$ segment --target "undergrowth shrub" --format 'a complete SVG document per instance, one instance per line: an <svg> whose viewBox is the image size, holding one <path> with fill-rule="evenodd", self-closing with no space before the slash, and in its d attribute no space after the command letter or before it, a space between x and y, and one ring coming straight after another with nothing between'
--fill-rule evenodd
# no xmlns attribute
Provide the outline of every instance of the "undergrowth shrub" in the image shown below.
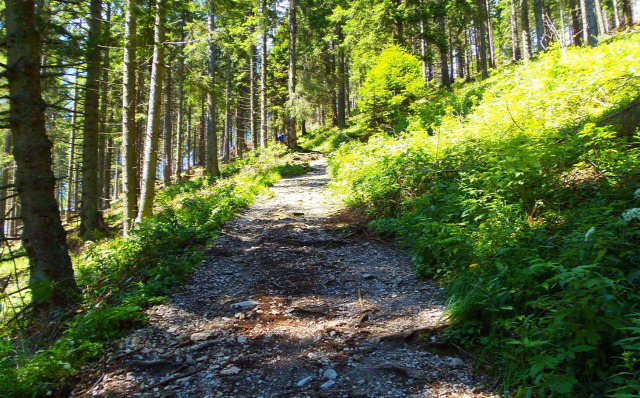
<svg viewBox="0 0 640 398"><path fill-rule="evenodd" d="M365 143L354 141L340 145L330 160L334 188L350 204L367 209L379 233L394 236L411 249L418 275L440 277L445 283L448 300L447 312L452 324L448 338L456 343L480 346L482 355L490 357L496 373L502 375L505 392L519 396L637 396L640 392L640 331L639 314L640 250L640 154L638 135L624 136L606 123L609 115L640 97L640 34L627 34L594 48L555 49L539 56L538 60L510 67L481 82L457 86L453 93L443 92L411 105L416 111L410 118L409 131L400 137L377 133Z"/></svg>

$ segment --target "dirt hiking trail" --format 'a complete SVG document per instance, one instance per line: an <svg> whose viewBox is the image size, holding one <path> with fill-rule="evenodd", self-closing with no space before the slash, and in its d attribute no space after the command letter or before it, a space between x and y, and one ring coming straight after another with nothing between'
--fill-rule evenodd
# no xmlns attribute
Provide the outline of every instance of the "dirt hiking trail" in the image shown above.
<svg viewBox="0 0 640 398"><path fill-rule="evenodd" d="M143 328L134 331L100 361L84 371L83 382L74 390L73 396L100 397L488 397L493 395L473 374L473 363L459 350L443 353L437 332L442 326L443 297L439 288L429 281L417 281L408 257L393 244L382 242L369 234L327 188L326 160L318 155L300 155L311 161L312 171L305 175L279 181L272 189L273 195L258 198L254 204L227 224L216 244L207 253L208 257L183 287L159 305L146 311L149 321Z"/></svg>

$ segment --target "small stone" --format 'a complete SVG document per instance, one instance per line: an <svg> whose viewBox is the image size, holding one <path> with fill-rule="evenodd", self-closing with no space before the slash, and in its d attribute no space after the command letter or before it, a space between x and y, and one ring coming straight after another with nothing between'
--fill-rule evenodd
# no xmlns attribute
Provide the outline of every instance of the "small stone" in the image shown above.
<svg viewBox="0 0 640 398"><path fill-rule="evenodd" d="M260 303L256 301L252 300L248 300L246 301L239 302L231 305L231 308L248 309L260 305Z"/></svg>
<svg viewBox="0 0 640 398"><path fill-rule="evenodd" d="M326 369L325 371L324 369L323 376L324 378L330 380L335 380L337 377L337 373L335 370L331 369Z"/></svg>
<svg viewBox="0 0 640 398"><path fill-rule="evenodd" d="M303 387L310 382L313 378L313 376L309 376L300 380L296 385L298 387Z"/></svg>
<svg viewBox="0 0 640 398"><path fill-rule="evenodd" d="M241 370L240 368L233 366L232 367L226 368L221 371L220 372L221 375L237 375Z"/></svg>
<svg viewBox="0 0 640 398"><path fill-rule="evenodd" d="M335 381L331 380L329 380L320 386L321 389L326 389L331 387L336 384Z"/></svg>
<svg viewBox="0 0 640 398"><path fill-rule="evenodd" d="M207 340L213 336L213 332L197 332L199 333L195 333L191 334L190 339L195 342Z"/></svg>
<svg viewBox="0 0 640 398"><path fill-rule="evenodd" d="M243 344L247 343L247 337L243 336L238 336L237 341L238 343Z"/></svg>
<svg viewBox="0 0 640 398"><path fill-rule="evenodd" d="M465 362L458 358L450 358L448 362L449 362L449 366L453 368L464 368L465 366Z"/></svg>
<svg viewBox="0 0 640 398"><path fill-rule="evenodd" d="M374 279L375 277L375 275L369 274L363 274L362 276L364 280Z"/></svg>

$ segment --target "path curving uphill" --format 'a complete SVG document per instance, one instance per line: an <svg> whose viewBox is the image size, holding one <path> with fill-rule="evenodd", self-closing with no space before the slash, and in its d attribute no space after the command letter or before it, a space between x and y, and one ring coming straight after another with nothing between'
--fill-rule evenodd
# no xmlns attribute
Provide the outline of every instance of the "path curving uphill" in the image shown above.
<svg viewBox="0 0 640 398"><path fill-rule="evenodd" d="M395 245L379 241L359 227L355 217L327 189L326 159L309 154L313 170L305 175L280 181L273 187L271 196L259 198L255 204L227 224L220 238L207 254L208 258L194 273L190 281L163 303L148 310L149 322L145 327L134 331L106 358L84 374L86 382L75 390L74 396L109 397L123 396L150 397L485 397L493 396L473 375L473 363L456 351L443 354L437 332L442 327L443 296L432 282L418 281L412 271L409 259Z"/></svg>

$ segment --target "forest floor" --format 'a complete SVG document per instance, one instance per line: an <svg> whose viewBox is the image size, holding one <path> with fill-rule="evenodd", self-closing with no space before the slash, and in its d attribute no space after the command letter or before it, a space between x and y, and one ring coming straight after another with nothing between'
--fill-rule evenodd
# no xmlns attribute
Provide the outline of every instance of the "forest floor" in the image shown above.
<svg viewBox="0 0 640 398"><path fill-rule="evenodd" d="M258 198L255 204L228 223L203 262L183 288L158 305L147 310L149 322L115 345L103 359L83 371L82 379L72 396L219 397L485 397L495 396L484 380L474 376L474 361L463 351L443 347L439 334L447 321L442 317L444 301L440 288L430 281L419 281L412 271L409 258L393 243L381 241L369 233L364 222L352 211L339 202L327 189L326 161L321 155L300 155L312 165L312 171L305 175L281 180L272 189L273 195Z"/></svg>

